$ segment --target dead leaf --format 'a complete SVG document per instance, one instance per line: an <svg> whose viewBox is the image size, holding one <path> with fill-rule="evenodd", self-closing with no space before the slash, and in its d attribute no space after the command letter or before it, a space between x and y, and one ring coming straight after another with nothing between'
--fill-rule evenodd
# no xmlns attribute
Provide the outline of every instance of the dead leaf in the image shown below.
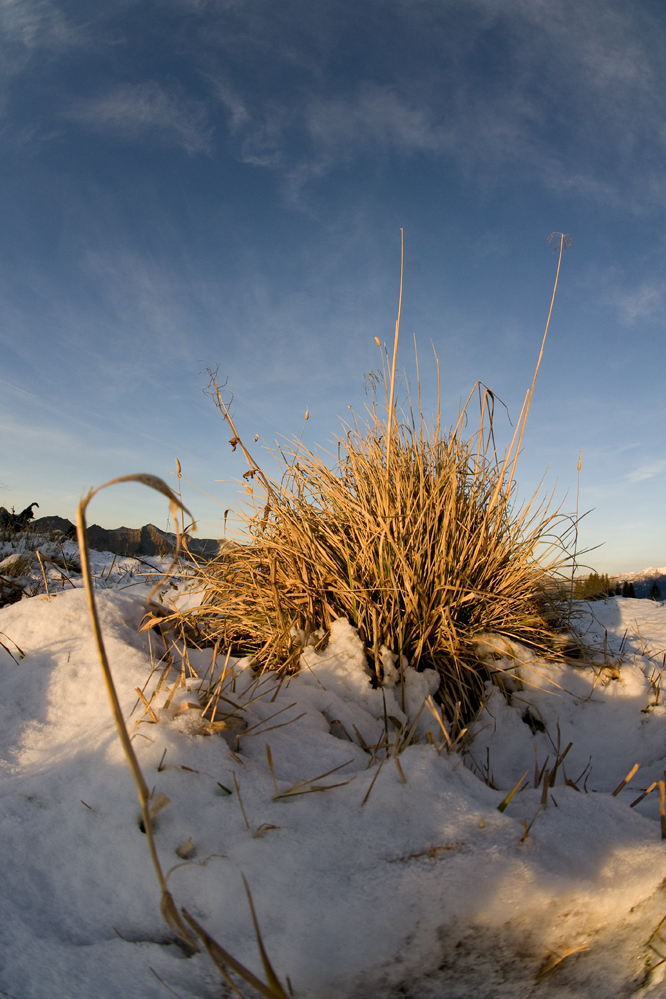
<svg viewBox="0 0 666 999"><path fill-rule="evenodd" d="M276 830L280 828L280 827L268 823L264 823L256 829L252 836L255 838L260 838L264 836L269 830Z"/></svg>
<svg viewBox="0 0 666 999"><path fill-rule="evenodd" d="M194 846L191 837L190 836L181 846L177 848L176 852L179 857L184 860L191 856L194 851Z"/></svg>
<svg viewBox="0 0 666 999"><path fill-rule="evenodd" d="M151 820L155 818L157 814L167 806L170 802L169 798L161 792L156 797L150 806L149 811L149 816Z"/></svg>

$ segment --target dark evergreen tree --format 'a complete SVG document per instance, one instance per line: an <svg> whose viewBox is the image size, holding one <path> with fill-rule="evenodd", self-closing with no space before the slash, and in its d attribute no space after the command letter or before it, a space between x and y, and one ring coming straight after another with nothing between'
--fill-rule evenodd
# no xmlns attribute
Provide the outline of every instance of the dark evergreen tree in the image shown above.
<svg viewBox="0 0 666 999"><path fill-rule="evenodd" d="M574 599L589 600L598 600L613 596L615 591L607 573L599 574L596 572L592 572L585 578L579 578L575 581L574 594Z"/></svg>
<svg viewBox="0 0 666 999"><path fill-rule="evenodd" d="M661 599L661 592L658 583L654 581L650 590L649 596L651 600L658 601Z"/></svg>
<svg viewBox="0 0 666 999"><path fill-rule="evenodd" d="M621 591L619 582L612 582L608 574L604 573L591 572L587 577L579 577L575 580L574 587L574 599L581 600L598 600L620 595Z"/></svg>

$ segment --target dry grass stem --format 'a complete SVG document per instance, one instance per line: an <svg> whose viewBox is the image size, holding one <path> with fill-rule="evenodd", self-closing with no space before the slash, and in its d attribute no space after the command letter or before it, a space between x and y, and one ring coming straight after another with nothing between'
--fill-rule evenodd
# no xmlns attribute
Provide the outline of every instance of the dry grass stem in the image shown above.
<svg viewBox="0 0 666 999"><path fill-rule="evenodd" d="M368 800L372 791L372 790L381 770L385 760L381 760L379 764L367 791L365 795L361 804L364 806Z"/></svg>
<svg viewBox="0 0 666 999"><path fill-rule="evenodd" d="M500 812L504 812L511 801L520 788L522 783L529 772L527 770L518 781L514 787L497 807Z"/></svg>
<svg viewBox="0 0 666 999"><path fill-rule="evenodd" d="M4 633L0 633L0 635L13 645L19 655L19 659L18 660L11 650L4 642L0 641L0 647L2 647L18 665L19 661L25 657L25 654L21 648L10 638Z"/></svg>
<svg viewBox="0 0 666 999"><path fill-rule="evenodd" d="M333 784L323 785L319 785L314 783L334 773L353 762L353 760L350 760L316 777L309 779L302 779L298 781L289 789L281 793L276 790L275 800L316 792L322 792L337 787L343 786L351 782L355 778Z"/></svg>
<svg viewBox="0 0 666 999"><path fill-rule="evenodd" d="M653 782L642 794L631 803L629 807L634 807L640 803L646 797L657 787L657 782Z"/></svg>
<svg viewBox="0 0 666 999"><path fill-rule="evenodd" d="M86 511L91 499L102 489L121 482L139 482L167 496L176 530L176 549L167 576L177 563L181 542L181 531L177 514L179 510L192 516L182 502L159 477L140 474L120 477L92 490L81 501L77 510L77 531L86 596L94 638L117 731L127 761L136 785L142 814L142 827L147 839L151 858L161 892L160 913L172 932L196 953L200 948L186 923L194 929L227 982L241 995L226 973L226 966L230 967L266 999L288 999L266 956L249 890L246 885L257 940L269 981L268 987L219 946L185 910L179 912L171 895L159 859L154 838L153 819L170 801L162 792L152 800L133 748L120 705L104 644L92 580L86 520ZM244 819L249 828L240 797L240 789L234 772L234 779ZM148 604L160 584L160 579L147 597ZM178 684L175 683L169 701Z"/></svg>
<svg viewBox="0 0 666 999"><path fill-rule="evenodd" d="M636 763L625 777L612 793L612 796L617 796L629 782L630 782L637 772L641 764Z"/></svg>

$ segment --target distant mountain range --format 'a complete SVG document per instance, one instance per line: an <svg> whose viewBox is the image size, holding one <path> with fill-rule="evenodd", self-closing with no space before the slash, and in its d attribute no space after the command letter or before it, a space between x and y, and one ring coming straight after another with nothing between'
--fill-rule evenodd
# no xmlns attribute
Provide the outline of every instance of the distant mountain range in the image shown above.
<svg viewBox="0 0 666 999"><path fill-rule="evenodd" d="M136 529L122 527L110 530L94 525L88 527L89 544L92 549L122 555L150 556L170 553L175 551L176 533L162 531L151 523ZM636 598L648 598L653 584L658 583L662 597L666 600L666 566L658 568L650 567L640 571L609 575L613 585L632 582ZM47 516L30 521L29 528L38 533L46 533L56 530L71 538L76 538L76 526L68 519L55 516ZM224 539L206 539L189 537L188 548L193 554L205 559L215 558L232 543Z"/></svg>
<svg viewBox="0 0 666 999"><path fill-rule="evenodd" d="M120 555L149 556L172 553L176 548L176 533L162 531L153 524L148 524L136 529L122 527L110 530L94 525L88 527L89 546L96 551L106 551ZM41 534L56 530L72 538L76 538L76 526L68 519L55 516L47 516L32 521L29 526L31 530ZM219 539L204 539L188 536L188 548L193 554L206 559L216 558L230 542Z"/></svg>
<svg viewBox="0 0 666 999"><path fill-rule="evenodd" d="M653 584L656 582L661 592L662 597L666 599L666 566L659 568L650 567L637 572L629 572L612 576L612 581L622 583L626 581L633 584L636 598L648 598Z"/></svg>

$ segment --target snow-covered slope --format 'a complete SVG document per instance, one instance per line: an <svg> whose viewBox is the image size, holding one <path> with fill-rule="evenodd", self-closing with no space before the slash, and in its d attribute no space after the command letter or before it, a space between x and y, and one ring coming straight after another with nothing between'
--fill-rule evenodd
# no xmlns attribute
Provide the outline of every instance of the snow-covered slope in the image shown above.
<svg viewBox="0 0 666 999"><path fill-rule="evenodd" d="M240 706L247 726L239 740L206 732L196 705L212 650L190 653L195 675L178 687L179 662L152 703L157 723L146 714L132 736L147 783L171 800L155 819L157 845L172 893L237 958L262 975L241 873L248 879L268 952L282 981L302 999L399 997L625 997L639 988L652 999L664 995L663 966L646 979L646 968L659 960L646 943L666 911L664 843L661 838L658 788L633 807L642 790L664 777L666 709L661 705L661 652L666 646L666 610L653 602L616 599L581 608L580 625L600 647L607 636L605 669L546 665L521 650L510 705L494 690L466 755L428 744L426 730L437 730L433 715L423 711L414 742L395 761L361 748L382 740L386 716L413 718L434 686L434 676L408 671L404 714L399 686L372 689L359 640L345 621L337 622L325 652L306 651L301 672L279 688L273 676L258 677L246 663L229 663L224 696ZM218 974L204 953L186 958L158 914L159 894L139 820L138 799L115 734L91 638L83 591L69 587L53 596L34 596L0 610L0 639L17 661L0 647L0 835L0 994L18 999L163 999L167 986L183 998L223 996ZM143 585L98 593L107 649L130 728L139 721L137 686L149 698L163 670L154 633L137 634L146 590ZM545 775L570 742L572 746L544 792ZM611 794L636 762L642 768L616 797ZM517 782L521 788L502 813L497 808ZM625 662L609 651L623 643Z"/></svg>

